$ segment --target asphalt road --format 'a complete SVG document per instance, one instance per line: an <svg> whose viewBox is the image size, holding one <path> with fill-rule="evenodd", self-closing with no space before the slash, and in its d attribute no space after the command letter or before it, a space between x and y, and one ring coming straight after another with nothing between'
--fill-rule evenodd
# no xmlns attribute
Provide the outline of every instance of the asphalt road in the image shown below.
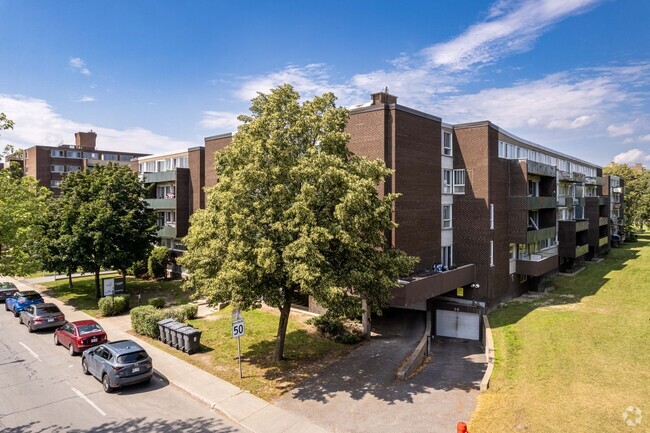
<svg viewBox="0 0 650 433"><path fill-rule="evenodd" d="M84 375L81 370L80 356L70 357L66 349L53 344L53 331L41 331L31 334L0 304L0 432L90 432L97 433L120 432L215 432L224 433L248 431L220 416L173 387L161 376L155 375L150 383L117 390L110 394L104 393L100 382L93 377Z"/></svg>

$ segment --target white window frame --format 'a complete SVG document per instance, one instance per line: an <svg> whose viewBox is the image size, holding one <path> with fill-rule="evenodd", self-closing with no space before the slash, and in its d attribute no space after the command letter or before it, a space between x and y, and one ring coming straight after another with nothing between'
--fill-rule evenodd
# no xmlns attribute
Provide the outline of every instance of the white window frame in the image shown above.
<svg viewBox="0 0 650 433"><path fill-rule="evenodd" d="M65 165L51 165L50 172L55 173L64 173L65 171Z"/></svg>
<svg viewBox="0 0 650 433"><path fill-rule="evenodd" d="M62 150L53 150L55 149L51 150L50 155L51 157L64 158L65 156L65 152Z"/></svg>
<svg viewBox="0 0 650 433"><path fill-rule="evenodd" d="M441 247L441 260L443 267L450 268L453 264L453 246L449 245L451 246L445 246Z"/></svg>
<svg viewBox="0 0 650 433"><path fill-rule="evenodd" d="M80 151L66 151L66 157L68 158L81 159L82 157L82 152Z"/></svg>
<svg viewBox="0 0 650 433"><path fill-rule="evenodd" d="M445 194L452 194L453 192L453 170L451 169L443 169L442 172L442 193Z"/></svg>
<svg viewBox="0 0 650 433"><path fill-rule="evenodd" d="M453 217L453 211L452 206L451 204L447 204L442 206L442 228L445 229L452 229L453 227L452 219ZM448 209L448 218L445 218L445 210Z"/></svg>
<svg viewBox="0 0 650 433"><path fill-rule="evenodd" d="M465 194L466 178L466 173L465 169L453 169L453 194L460 195Z"/></svg>
<svg viewBox="0 0 650 433"><path fill-rule="evenodd" d="M453 134L449 131L442 131L442 154L446 156L453 156ZM447 137L449 137L448 143L445 139Z"/></svg>
<svg viewBox="0 0 650 433"><path fill-rule="evenodd" d="M494 230L495 219L494 218L494 204L490 204L489 206L490 214L490 229L493 230Z"/></svg>
<svg viewBox="0 0 650 433"><path fill-rule="evenodd" d="M66 172L74 172L79 171L83 168L80 166L72 166L68 165L70 166L66 166Z"/></svg>
<svg viewBox="0 0 650 433"><path fill-rule="evenodd" d="M489 253L490 267L494 267L494 240L493 242L491 239L489 249L490 247Z"/></svg>
<svg viewBox="0 0 650 433"><path fill-rule="evenodd" d="M51 179L50 182L50 188L60 188L61 182L61 180L53 179Z"/></svg>
<svg viewBox="0 0 650 433"><path fill-rule="evenodd" d="M102 160L107 161L118 161L118 156L115 154L105 153L101 155Z"/></svg>

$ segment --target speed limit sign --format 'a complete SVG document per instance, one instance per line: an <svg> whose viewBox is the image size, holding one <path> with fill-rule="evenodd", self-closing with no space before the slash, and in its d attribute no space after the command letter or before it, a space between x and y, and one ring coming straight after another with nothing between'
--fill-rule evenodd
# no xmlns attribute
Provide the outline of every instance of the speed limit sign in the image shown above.
<svg viewBox="0 0 650 433"><path fill-rule="evenodd" d="M232 338L237 338L243 336L244 336L245 332L244 321L245 320L241 319L232 322Z"/></svg>

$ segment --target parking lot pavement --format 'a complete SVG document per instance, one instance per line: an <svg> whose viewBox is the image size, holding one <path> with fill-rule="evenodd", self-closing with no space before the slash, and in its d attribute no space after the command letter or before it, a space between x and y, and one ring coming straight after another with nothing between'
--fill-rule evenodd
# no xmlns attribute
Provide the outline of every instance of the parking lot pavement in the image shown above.
<svg viewBox="0 0 650 433"><path fill-rule="evenodd" d="M450 339L436 339L432 345L431 361L417 374L403 382L396 381L395 372L402 361L417 345L424 329L424 319L416 313L404 313L391 317L374 320L372 329L382 333L355 351L349 356L328 367L324 371L278 401L278 406L294 412L299 412L316 423L330 430L340 432L372 432L385 431L410 433L422 431L433 432L454 432L458 421L467 421L475 407L479 384L486 366L484 352L479 342Z"/></svg>

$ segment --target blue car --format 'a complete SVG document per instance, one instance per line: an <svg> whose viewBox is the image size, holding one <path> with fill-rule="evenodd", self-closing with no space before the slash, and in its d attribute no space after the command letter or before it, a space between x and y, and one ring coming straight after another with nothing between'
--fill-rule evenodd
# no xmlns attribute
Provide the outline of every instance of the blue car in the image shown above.
<svg viewBox="0 0 650 433"><path fill-rule="evenodd" d="M38 292L34 291L19 291L11 297L6 299L5 304L5 309L8 311L12 311L15 317L18 317L22 311L29 307L30 305L44 303L44 300Z"/></svg>

